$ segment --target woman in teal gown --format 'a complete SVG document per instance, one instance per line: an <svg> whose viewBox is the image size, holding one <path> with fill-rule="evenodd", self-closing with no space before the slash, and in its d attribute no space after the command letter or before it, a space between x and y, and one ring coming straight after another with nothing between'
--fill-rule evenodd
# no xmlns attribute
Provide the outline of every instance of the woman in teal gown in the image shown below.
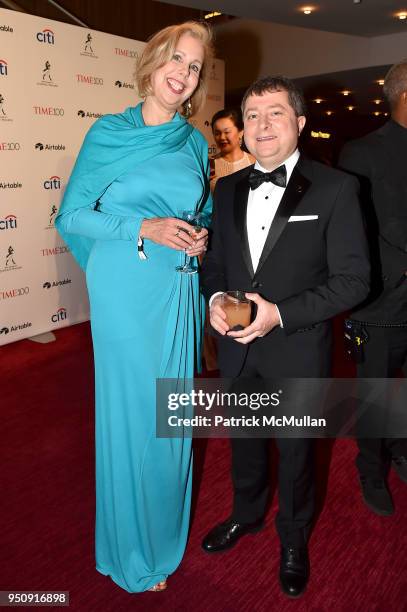
<svg viewBox="0 0 407 612"><path fill-rule="evenodd" d="M175 270L188 254L195 256L206 250L207 230L195 235L192 227L180 219L183 209L210 212L207 142L176 109L198 110L205 98L206 66L211 54L210 31L202 25L189 22L160 31L149 42L139 63L137 77L144 102L118 115L108 115L96 122L87 135L69 182L56 224L80 265L85 269L90 302L95 365L96 405L96 568L129 592L165 589L167 576L174 572L182 559L188 534L192 475L191 438L156 438L156 378L192 378L199 354L204 311L197 274L188 275Z"/></svg>

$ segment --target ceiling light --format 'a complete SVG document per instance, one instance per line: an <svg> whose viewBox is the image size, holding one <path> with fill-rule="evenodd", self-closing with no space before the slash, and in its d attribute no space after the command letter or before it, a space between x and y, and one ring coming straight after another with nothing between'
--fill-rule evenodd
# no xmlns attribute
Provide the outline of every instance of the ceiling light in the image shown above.
<svg viewBox="0 0 407 612"><path fill-rule="evenodd" d="M314 100L315 103L320 104L322 101L323 103L323 100L319 98L315 99Z"/></svg>
<svg viewBox="0 0 407 612"><path fill-rule="evenodd" d="M374 104L378 105L383 101L380 99L377 99L373 100Z"/></svg>
<svg viewBox="0 0 407 612"><path fill-rule="evenodd" d="M341 92L344 96L348 96L351 92L348 90L344 90Z"/></svg>
<svg viewBox="0 0 407 612"><path fill-rule="evenodd" d="M373 113L375 116L379 116L381 114L380 111L376 111Z"/></svg>
<svg viewBox="0 0 407 612"><path fill-rule="evenodd" d="M384 115L385 116L387 117L389 114L388 112L385 112Z"/></svg>
<svg viewBox="0 0 407 612"><path fill-rule="evenodd" d="M347 106L347 108L346 106L347 110L351 111L354 110L355 107L353 106Z"/></svg>
<svg viewBox="0 0 407 612"><path fill-rule="evenodd" d="M375 82L381 86L385 85L384 84L384 79L379 79Z"/></svg>
<svg viewBox="0 0 407 612"><path fill-rule="evenodd" d="M326 115L331 116L333 113L333 111L329 110L327 112L326 110Z"/></svg>
<svg viewBox="0 0 407 612"><path fill-rule="evenodd" d="M205 19L209 19L222 15L222 13L217 11L212 11L214 12L209 13L204 16Z"/></svg>
<svg viewBox="0 0 407 612"><path fill-rule="evenodd" d="M312 13L313 9L313 7L304 7L302 10L305 15L308 15Z"/></svg>
<svg viewBox="0 0 407 612"><path fill-rule="evenodd" d="M403 11L403 12L398 13L394 16L396 17L400 20L406 20L407 18L407 12Z"/></svg>

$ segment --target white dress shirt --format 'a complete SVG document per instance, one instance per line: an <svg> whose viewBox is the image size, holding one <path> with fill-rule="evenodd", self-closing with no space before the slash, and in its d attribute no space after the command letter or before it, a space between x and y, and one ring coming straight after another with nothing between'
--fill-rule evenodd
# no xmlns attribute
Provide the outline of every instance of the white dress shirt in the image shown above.
<svg viewBox="0 0 407 612"><path fill-rule="evenodd" d="M255 190L250 189L248 199L246 219L248 240L251 258L254 272L256 272L260 258L262 252L273 220L286 188L277 186L270 182L264 182ZM287 178L287 184L299 157L299 152L297 148L288 159L282 163L286 166ZM256 161L254 168L262 172L269 172Z"/></svg>
<svg viewBox="0 0 407 612"><path fill-rule="evenodd" d="M270 228L277 210L286 189L278 186L270 182L264 182L256 190L250 189L249 191L246 218L247 233L250 253L254 272L256 271ZM286 183L287 185L294 168L298 161L300 155L297 148L281 165L285 164L287 177ZM256 161L254 168L262 172L269 172ZM210 306L214 298L223 292L217 292L210 297L209 306ZM281 316L277 306L276 306L280 319L280 326L283 327Z"/></svg>

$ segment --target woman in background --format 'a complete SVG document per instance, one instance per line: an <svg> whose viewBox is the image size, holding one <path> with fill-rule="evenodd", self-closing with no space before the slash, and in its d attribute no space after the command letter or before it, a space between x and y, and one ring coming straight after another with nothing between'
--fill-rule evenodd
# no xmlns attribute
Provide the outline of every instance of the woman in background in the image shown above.
<svg viewBox="0 0 407 612"><path fill-rule="evenodd" d="M56 224L80 265L85 269L90 302L95 366L96 405L96 568L129 592L165 590L167 576L174 572L182 559L188 535L192 476L191 438L156 438L156 378L192 379L200 348L204 308L197 274L188 275L175 269L184 263L185 255L198 256L206 251L207 229L195 234L193 226L180 219L184 210L210 212L208 146L202 134L187 122L186 118L197 113L206 101L207 66L212 56L211 32L208 28L194 21L158 31L147 44L139 61L136 76L139 93L144 101L120 114L104 116L93 125L86 137L68 185Z"/></svg>
<svg viewBox="0 0 407 612"><path fill-rule="evenodd" d="M213 117L211 123L212 130L219 153L211 159L211 190L213 191L219 178L226 176L255 163L253 156L241 149L243 138L243 123L240 111L233 109L224 109L217 112Z"/></svg>

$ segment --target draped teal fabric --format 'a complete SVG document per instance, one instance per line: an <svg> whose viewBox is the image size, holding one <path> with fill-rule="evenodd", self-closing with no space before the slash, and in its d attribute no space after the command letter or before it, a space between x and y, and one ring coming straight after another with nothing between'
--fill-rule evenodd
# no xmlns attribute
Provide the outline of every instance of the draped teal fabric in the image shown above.
<svg viewBox="0 0 407 612"><path fill-rule="evenodd" d="M85 268L91 308L91 321L95 363L96 401L96 568L129 592L146 590L175 571L183 556L188 532L192 473L191 439L156 439L155 388L157 378L192 378L199 359L204 307L200 293L198 275L184 275L174 269L184 261L185 253L145 240L146 261L138 258L137 241L142 218L179 216L185 209L211 211L211 201L208 183L208 165L207 144L202 135L177 114L171 122L157 126L145 126L140 105L120 115L103 117L89 132L70 180L57 221L57 227L80 263Z"/></svg>

